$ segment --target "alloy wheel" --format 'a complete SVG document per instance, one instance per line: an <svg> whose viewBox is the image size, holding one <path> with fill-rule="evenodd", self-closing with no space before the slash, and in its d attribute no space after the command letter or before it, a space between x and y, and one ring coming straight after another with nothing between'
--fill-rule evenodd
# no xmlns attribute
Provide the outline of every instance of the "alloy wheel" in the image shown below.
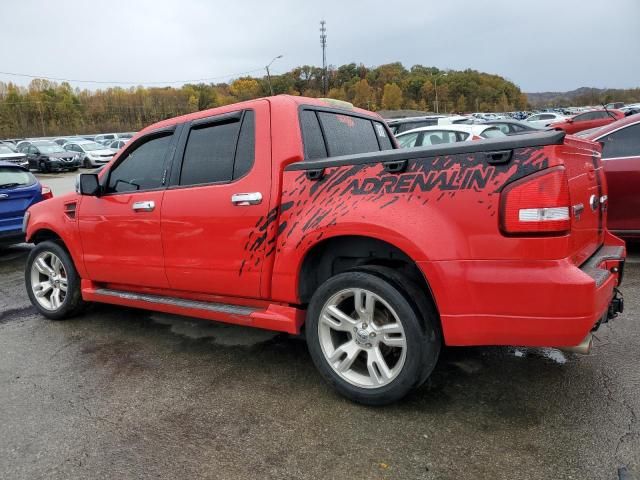
<svg viewBox="0 0 640 480"><path fill-rule="evenodd" d="M67 293L68 285L67 274L63 264L59 257L55 254L49 251L44 251L37 256L32 263L30 275L31 277L31 288L36 300L44 309L54 311L59 309L64 302Z"/></svg>
<svg viewBox="0 0 640 480"><path fill-rule="evenodd" d="M326 361L338 375L352 385L368 389L379 388L390 383L400 374L406 358L407 350L407 342L403 326L396 312L382 297L366 289L350 288L338 292L328 299L321 311L318 326L318 334L321 348Z"/></svg>

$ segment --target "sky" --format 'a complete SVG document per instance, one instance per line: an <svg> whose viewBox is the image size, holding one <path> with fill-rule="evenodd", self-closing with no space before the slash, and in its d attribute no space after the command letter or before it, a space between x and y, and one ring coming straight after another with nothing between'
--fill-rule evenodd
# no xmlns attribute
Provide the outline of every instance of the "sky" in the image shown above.
<svg viewBox="0 0 640 480"><path fill-rule="evenodd" d="M322 60L319 36L319 20L327 21L327 61L333 66L353 62L375 66L400 60L407 68L415 64L455 70L470 68L504 76L526 92L564 91L583 86L602 88L640 87L640 0L384 0L328 0L310 2L303 0L108 0L2 0L1 10L0 71L105 83L71 82L75 86L94 90L122 82L122 86L171 84L178 87L185 80L228 81L246 72L262 77L265 65L278 55L284 56L273 63L272 72L278 74L304 64L321 66ZM27 85L31 79L0 73L0 80Z"/></svg>

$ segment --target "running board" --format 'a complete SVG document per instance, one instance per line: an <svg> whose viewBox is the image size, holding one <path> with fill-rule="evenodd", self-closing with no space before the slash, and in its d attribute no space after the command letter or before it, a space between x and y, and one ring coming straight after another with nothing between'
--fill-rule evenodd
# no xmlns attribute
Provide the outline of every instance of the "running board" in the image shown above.
<svg viewBox="0 0 640 480"><path fill-rule="evenodd" d="M100 287L90 281L82 280L82 296L84 300L132 307L211 320L284 332L292 334L299 334L305 317L305 311L289 306L278 304L270 304L266 307L254 307L194 300L182 298L126 291L111 289Z"/></svg>
<svg viewBox="0 0 640 480"><path fill-rule="evenodd" d="M257 310L253 308L224 304L191 300L147 294L127 292L102 288L98 288L94 292L99 295L110 296L141 302L146 302L163 305L171 305L183 308L203 310L207 310L213 312L217 312L234 315L248 316Z"/></svg>

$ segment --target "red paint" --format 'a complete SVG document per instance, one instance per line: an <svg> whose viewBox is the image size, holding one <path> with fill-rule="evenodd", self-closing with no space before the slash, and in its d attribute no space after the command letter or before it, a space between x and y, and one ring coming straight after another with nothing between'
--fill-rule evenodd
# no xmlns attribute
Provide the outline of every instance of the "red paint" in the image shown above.
<svg viewBox="0 0 640 480"><path fill-rule="evenodd" d="M589 196L607 194L597 143L568 137L563 145L516 149L509 163L489 165L483 153L421 158L408 162L406 172L390 174L379 164L333 166L325 169L323 181L310 180L304 172L285 170L286 166L304 159L298 112L299 105L330 106L322 100L281 96L213 109L161 122L137 134L206 117L251 108L256 114L256 145L254 169L235 182L94 197L71 194L32 207L27 234L30 239L44 228L57 233L70 251L82 279L82 293L85 300L100 301L294 333L299 333L305 314L298 290L300 269L309 250L328 239L343 236L367 236L396 246L416 263L430 285L441 319L447 345L509 344L554 346L579 344L606 309L618 280L615 274L600 286L579 268L601 245L623 244L606 231L606 211L589 208ZM532 196L522 208L585 205L578 218L573 212L560 230L535 228L542 236L504 235L500 228L502 188L514 182L524 185L549 172L561 171L560 184L536 186L534 190L561 186L554 197ZM102 295L101 288L236 305L256 309L250 315L242 316ZM244 192L262 192L263 203L242 207L232 206L231 195ZM157 208L153 212L133 213L133 202L153 200ZM75 219L65 213L64 206L76 201ZM346 109L341 121L347 125L351 120ZM358 109L358 113L379 117Z"/></svg>
<svg viewBox="0 0 640 480"><path fill-rule="evenodd" d="M621 156L616 155L612 158L603 157L604 170L608 187L608 228L616 232L616 234L624 238L640 238L640 136L634 133L631 137L635 139L634 147L636 154ZM610 135L631 127L637 129L640 124L640 114L630 116L612 123L601 129L586 136L589 140L606 142L610 140Z"/></svg>
<svg viewBox="0 0 640 480"><path fill-rule="evenodd" d="M595 111L579 114L565 120L551 123L548 127L555 129L563 130L569 134L573 134L582 131L607 125L625 117L624 112L617 110L593 110ZM594 112L605 113L604 118L582 120L582 117Z"/></svg>

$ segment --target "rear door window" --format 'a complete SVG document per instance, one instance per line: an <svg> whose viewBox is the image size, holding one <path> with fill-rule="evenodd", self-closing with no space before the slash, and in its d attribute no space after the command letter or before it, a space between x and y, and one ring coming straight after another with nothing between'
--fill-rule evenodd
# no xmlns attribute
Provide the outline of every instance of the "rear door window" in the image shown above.
<svg viewBox="0 0 640 480"><path fill-rule="evenodd" d="M412 132L398 137L397 140L398 143L401 148L408 148L415 147L418 138L421 134L418 132Z"/></svg>
<svg viewBox="0 0 640 480"><path fill-rule="evenodd" d="M180 180L180 186L227 182L243 177L251 169L254 163L255 149L255 115L253 110L247 110L237 117L218 122L214 117L211 122L193 126L190 130L184 152Z"/></svg>
<svg viewBox="0 0 640 480"><path fill-rule="evenodd" d="M504 133L497 128L492 128L485 129L480 135L481 137L486 138L493 138L504 137L505 135Z"/></svg>

